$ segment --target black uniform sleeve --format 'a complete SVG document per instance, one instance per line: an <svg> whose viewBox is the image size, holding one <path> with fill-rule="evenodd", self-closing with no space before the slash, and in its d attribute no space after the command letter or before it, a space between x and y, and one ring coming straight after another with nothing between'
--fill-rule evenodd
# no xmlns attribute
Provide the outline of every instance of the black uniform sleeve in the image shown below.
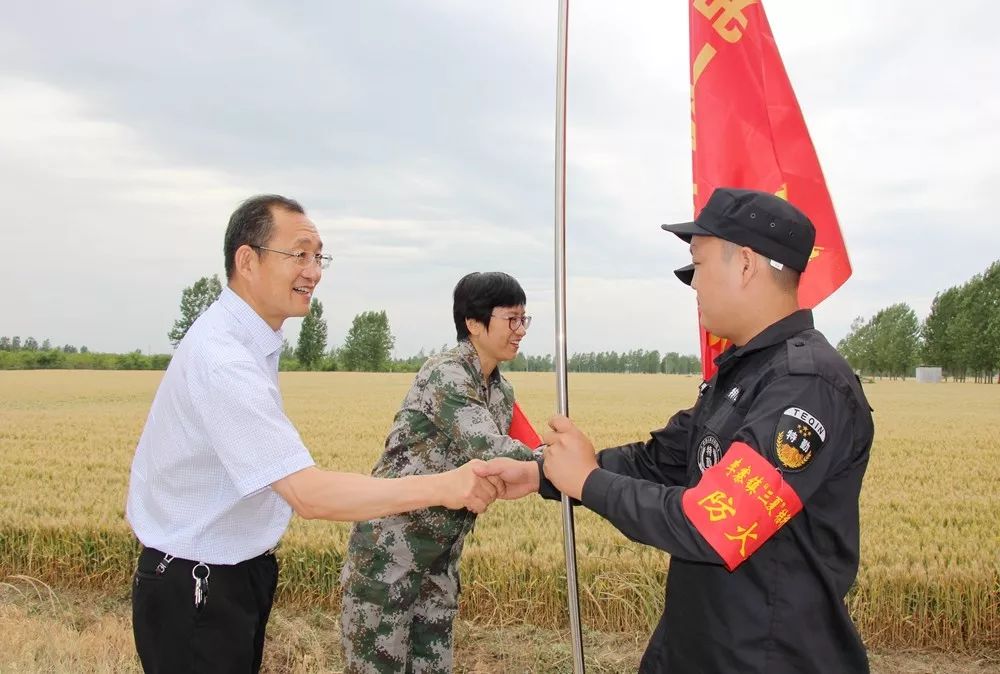
<svg viewBox="0 0 1000 674"><path fill-rule="evenodd" d="M601 451L598 455L598 463L601 468L616 474L647 480L665 485L684 485L686 481L687 459L687 448L689 444L693 408L676 413L670 420L665 427L651 432L649 441L637 442Z"/></svg>
<svg viewBox="0 0 1000 674"><path fill-rule="evenodd" d="M607 519L624 534L635 541L656 547L684 559L721 564L721 559L685 517L681 502L686 480L687 449L690 439L692 409L677 413L663 429L652 432L650 441L603 450L598 456L600 469L593 472L585 482L581 500L584 505Z"/></svg>
<svg viewBox="0 0 1000 674"><path fill-rule="evenodd" d="M680 486L668 486L611 472L603 468L592 472L584 484L581 503L605 518L630 539L665 551L682 559L721 564L722 560L684 515L681 500L685 488Z"/></svg>
<svg viewBox="0 0 1000 674"><path fill-rule="evenodd" d="M598 453L597 460L600 467L613 473L649 480L660 484L681 485L685 483L686 469L686 448L689 442L693 408L676 413L665 427L651 432L650 439L645 442L636 442L612 448L605 449ZM539 493L543 498L559 500L562 493L543 475L543 460L539 458L540 484Z"/></svg>
<svg viewBox="0 0 1000 674"><path fill-rule="evenodd" d="M846 392L838 390L821 376L811 374L786 376L777 379L760 393L733 439L744 442L763 456L780 471L784 479L794 490L804 506L823 483L853 461L855 452L852 412L855 408Z"/></svg>
<svg viewBox="0 0 1000 674"><path fill-rule="evenodd" d="M753 402L743 423L734 436L734 440L744 442L782 471L804 504L834 467L843 443L850 443L850 433L844 418L844 397L818 376L787 376L778 379L761 392ZM646 473L654 479L625 474L618 474L603 468L593 472L585 483L581 500L584 505L604 517L629 538L656 547L682 559L721 564L723 560L686 516L682 503L685 487L668 484L655 478L655 472ZM795 434L786 448L776 441L779 431L786 440L788 428ZM806 446L801 445L802 436L806 436ZM712 469L723 470L721 463Z"/></svg>

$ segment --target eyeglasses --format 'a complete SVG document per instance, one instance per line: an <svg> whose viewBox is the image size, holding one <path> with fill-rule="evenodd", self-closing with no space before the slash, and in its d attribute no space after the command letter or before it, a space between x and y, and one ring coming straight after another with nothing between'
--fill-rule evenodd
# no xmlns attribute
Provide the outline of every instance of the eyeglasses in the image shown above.
<svg viewBox="0 0 1000 674"><path fill-rule="evenodd" d="M311 253L303 251L287 251L251 244L250 247L260 250L264 250L281 254L293 258L298 267L305 268L313 263L317 265L322 269L327 269L332 261L332 256L326 255L319 253Z"/></svg>
<svg viewBox="0 0 1000 674"><path fill-rule="evenodd" d="M526 330L530 327L532 317L528 315L520 316L512 316L508 317L491 314L491 317L495 317L507 320L511 331L515 331L522 327Z"/></svg>

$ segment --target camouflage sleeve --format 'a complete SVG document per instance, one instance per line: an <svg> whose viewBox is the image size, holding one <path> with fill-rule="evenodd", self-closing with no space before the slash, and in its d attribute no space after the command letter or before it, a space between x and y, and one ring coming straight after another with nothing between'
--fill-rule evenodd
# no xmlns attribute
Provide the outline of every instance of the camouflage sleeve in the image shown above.
<svg viewBox="0 0 1000 674"><path fill-rule="evenodd" d="M482 392L462 365L455 362L444 362L431 374L424 394L429 398L424 408L431 410L435 426L449 438L452 448L459 453L464 461L475 459L487 460L497 457L506 457L522 460L532 460L531 449L508 436L505 429L501 429L492 415Z"/></svg>

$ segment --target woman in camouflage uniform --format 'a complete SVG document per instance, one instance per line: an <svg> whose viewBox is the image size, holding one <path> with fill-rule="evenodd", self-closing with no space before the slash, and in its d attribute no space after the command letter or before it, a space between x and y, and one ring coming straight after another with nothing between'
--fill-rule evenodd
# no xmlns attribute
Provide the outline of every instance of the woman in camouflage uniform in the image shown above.
<svg viewBox="0 0 1000 674"><path fill-rule="evenodd" d="M531 448L508 436L514 405L513 389L497 368L499 363L513 359L531 321L525 314L525 293L517 281L503 272L468 274L455 286L453 312L458 341L457 347L429 358L418 373L395 418L382 455L371 474L384 478L444 472L476 458L486 460L500 456L531 460ZM341 578L343 597L341 627L347 671L351 673L420 672L450 672L452 667L452 629L460 589L458 564L465 538L474 526L475 515L467 510L452 511L436 507L355 524Z"/></svg>

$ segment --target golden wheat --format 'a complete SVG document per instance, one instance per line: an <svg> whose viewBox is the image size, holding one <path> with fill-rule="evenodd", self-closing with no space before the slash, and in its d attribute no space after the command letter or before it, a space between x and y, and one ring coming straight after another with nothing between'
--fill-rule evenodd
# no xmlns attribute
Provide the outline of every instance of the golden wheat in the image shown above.
<svg viewBox="0 0 1000 674"><path fill-rule="evenodd" d="M879 381L867 387L877 423L876 441L862 496L862 563L858 581L847 600L869 646L1000 649L1000 508L995 485L1000 484L1000 386ZM26 574L63 585L126 588L136 548L123 516L129 462L161 373L149 372L32 372L0 372L0 575ZM462 616L487 626L527 622L550 629L565 623L565 592L559 508L532 496L517 503L499 503L480 519L463 558ZM380 451L387 429L413 375L330 373L286 373L281 376L287 411L320 465L367 473ZM630 542L590 512L576 510L582 614L588 628L646 634L660 612L667 556ZM659 375L580 375L570 379L571 414L601 447L640 439L696 397L697 378ZM348 525L294 520L282 546L282 601L336 607L336 580L346 541ZM510 375L526 413L540 426L554 407L554 376L517 373Z"/></svg>

